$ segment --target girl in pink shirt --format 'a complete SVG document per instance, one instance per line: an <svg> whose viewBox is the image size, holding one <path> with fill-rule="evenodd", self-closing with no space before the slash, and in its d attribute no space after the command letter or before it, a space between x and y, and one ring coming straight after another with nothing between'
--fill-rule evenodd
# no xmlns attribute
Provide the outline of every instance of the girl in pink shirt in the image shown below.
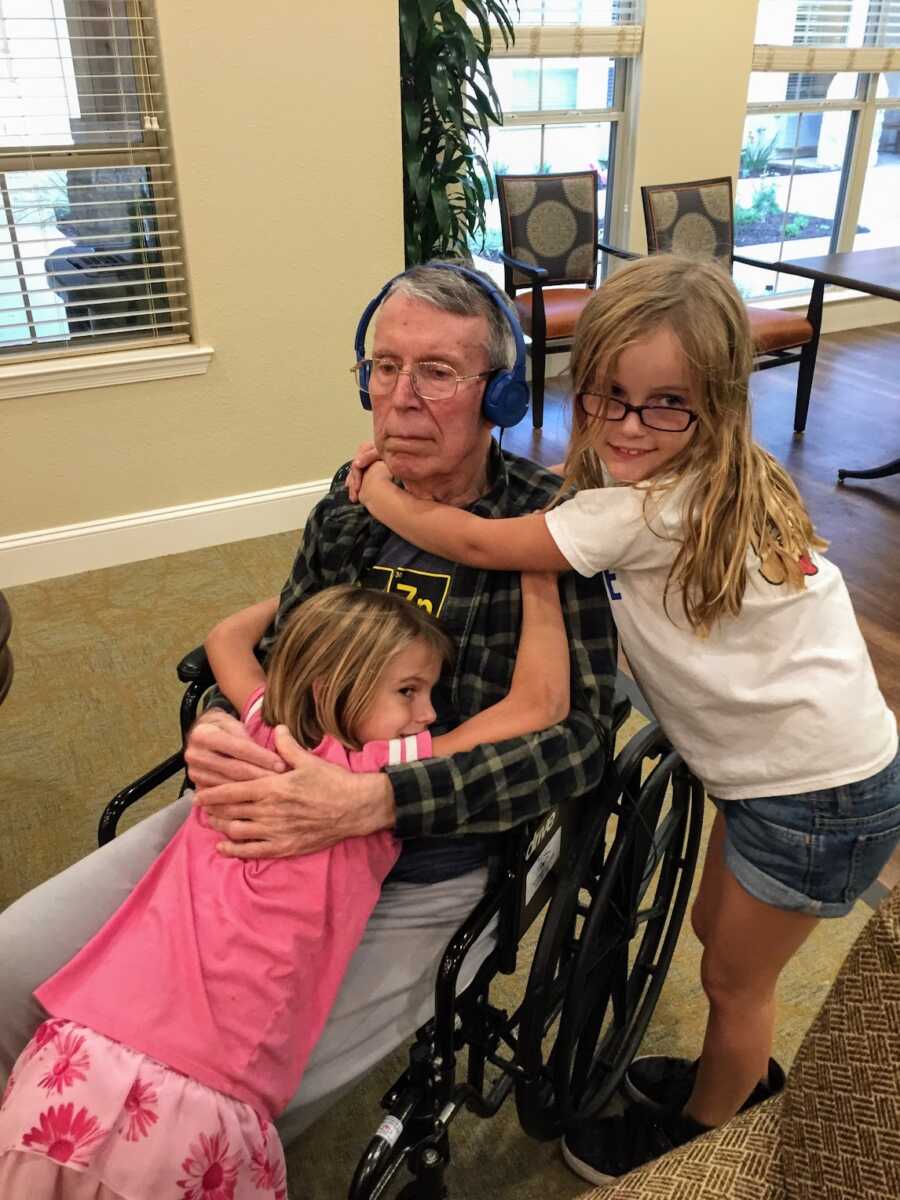
<svg viewBox="0 0 900 1200"><path fill-rule="evenodd" d="M18 1059L0 1107L0 1195L52 1200L286 1200L284 1155L272 1122L294 1093L399 847L389 830L349 839L310 855L246 861L224 857L199 805L114 916L77 955L34 993L50 1015ZM503 700L445 735L431 739L431 690L453 648L437 624L420 609L393 595L345 585L324 590L294 611L281 631L265 675L251 651L275 615L275 599L253 606L222 623L208 638L207 649L217 680L255 740L272 748L276 724L284 724L308 752L356 772L433 755L445 755L545 728L566 716L570 700L567 644L554 575L523 575L523 628L510 690Z"/></svg>

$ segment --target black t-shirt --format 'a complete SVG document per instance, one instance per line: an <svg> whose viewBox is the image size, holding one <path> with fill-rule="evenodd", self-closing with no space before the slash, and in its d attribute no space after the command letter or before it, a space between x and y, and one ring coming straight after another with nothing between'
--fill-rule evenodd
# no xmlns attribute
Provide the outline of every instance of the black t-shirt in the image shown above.
<svg viewBox="0 0 900 1200"><path fill-rule="evenodd" d="M397 594L425 609L440 623L446 600L452 590L456 564L423 551L396 535L390 535L377 562L360 580L364 586ZM422 884L431 884L457 877L483 864L495 839L486 836L462 834L454 837L404 839L399 859L388 877L389 881ZM460 723L458 714L441 709L443 689L437 686L432 697L437 716L432 732L444 732ZM445 631L455 640L464 632L444 625Z"/></svg>

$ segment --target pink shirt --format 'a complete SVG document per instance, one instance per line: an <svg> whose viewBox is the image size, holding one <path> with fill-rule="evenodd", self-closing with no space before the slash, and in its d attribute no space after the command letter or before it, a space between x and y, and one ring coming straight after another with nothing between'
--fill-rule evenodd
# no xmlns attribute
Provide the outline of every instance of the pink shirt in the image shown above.
<svg viewBox="0 0 900 1200"><path fill-rule="evenodd" d="M322 1029L347 966L380 893L381 884L398 856L400 846L388 831L349 839L309 856L249 861L224 858L214 849L222 836L208 827L204 809L197 807L112 918L69 963L36 990L35 996L53 1017L68 1017L250 1105L264 1117L274 1120L295 1093L310 1053ZM385 765L430 756L431 736L422 735L366 744L360 752L348 751L328 735L312 754L356 772L377 771ZM272 730L260 720L261 688L248 702L244 719L255 741L271 745Z"/></svg>

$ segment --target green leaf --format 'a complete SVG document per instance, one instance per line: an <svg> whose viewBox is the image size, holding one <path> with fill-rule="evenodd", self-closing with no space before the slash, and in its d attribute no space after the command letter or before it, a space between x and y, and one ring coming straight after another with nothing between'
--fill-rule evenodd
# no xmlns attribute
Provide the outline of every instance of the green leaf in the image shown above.
<svg viewBox="0 0 900 1200"><path fill-rule="evenodd" d="M424 171L420 171L415 186L415 198L420 207L425 205L429 192L430 182L429 175Z"/></svg>
<svg viewBox="0 0 900 1200"><path fill-rule="evenodd" d="M483 158L479 156L478 161L481 168L481 174L477 171L473 171L469 177L470 185L477 191L482 210L485 202L485 181L492 196L493 194L493 185L487 164Z"/></svg>
<svg viewBox="0 0 900 1200"><path fill-rule="evenodd" d="M488 18L493 18L503 34L507 46L515 43L515 27L508 13L508 4L503 0L487 0ZM519 4L516 0L516 16L520 15Z"/></svg>
<svg viewBox="0 0 900 1200"><path fill-rule="evenodd" d="M404 99L402 107L404 127L406 132L407 141L413 145L419 141L422 130L422 111L421 106L416 99Z"/></svg>
<svg viewBox="0 0 900 1200"><path fill-rule="evenodd" d="M514 33L509 14L516 0L399 0L401 59L402 123L405 241L408 262L424 261L436 254L465 253L468 235L484 230L487 196L494 193L486 157L491 127L503 120L490 69L489 52L495 25L508 43ZM471 26L465 18L464 12L475 18Z"/></svg>
<svg viewBox="0 0 900 1200"><path fill-rule="evenodd" d="M438 180L434 180L431 187L431 198L438 221L441 226L445 226L451 222L451 210L448 202L444 185Z"/></svg>
<svg viewBox="0 0 900 1200"><path fill-rule="evenodd" d="M432 92L438 111L444 114L450 100L446 71L442 64L438 64L431 75Z"/></svg>
<svg viewBox="0 0 900 1200"><path fill-rule="evenodd" d="M410 190L414 195L417 190L420 175L420 160L414 155L408 155L404 164L408 185Z"/></svg>
<svg viewBox="0 0 900 1200"><path fill-rule="evenodd" d="M498 120L500 115L499 105L495 104L491 97L473 80L470 85L472 90L472 101L478 113L480 119L485 117L494 121Z"/></svg>
<svg viewBox="0 0 900 1200"><path fill-rule="evenodd" d="M476 17L480 29L482 46L486 53L490 53L492 38L489 21L483 5L479 0L462 0L465 7Z"/></svg>
<svg viewBox="0 0 900 1200"><path fill-rule="evenodd" d="M400 0L399 16L402 39L410 59L414 58L417 46L420 23L420 16L417 3L413 0Z"/></svg>

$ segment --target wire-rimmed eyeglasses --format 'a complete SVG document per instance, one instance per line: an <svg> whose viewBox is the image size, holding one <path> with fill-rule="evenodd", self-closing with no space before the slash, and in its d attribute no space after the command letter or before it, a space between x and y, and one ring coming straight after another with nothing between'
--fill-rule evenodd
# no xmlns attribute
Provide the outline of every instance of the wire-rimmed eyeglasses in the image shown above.
<svg viewBox="0 0 900 1200"><path fill-rule="evenodd" d="M613 421L623 421L629 412L634 412L646 427L665 432L682 432L687 430L698 417L697 413L686 408L656 405L632 405L604 393L585 392L578 393L577 402L586 416L592 419L598 418Z"/></svg>
<svg viewBox="0 0 900 1200"><path fill-rule="evenodd" d="M386 358L370 358L359 361L350 369L356 376L360 389L376 397L387 396L393 392L401 375L409 376L413 390L418 397L425 400L440 401L452 400L460 383L489 377L493 372L487 371L469 375L461 375L449 364L436 361L416 362L408 368L401 367L396 361Z"/></svg>

